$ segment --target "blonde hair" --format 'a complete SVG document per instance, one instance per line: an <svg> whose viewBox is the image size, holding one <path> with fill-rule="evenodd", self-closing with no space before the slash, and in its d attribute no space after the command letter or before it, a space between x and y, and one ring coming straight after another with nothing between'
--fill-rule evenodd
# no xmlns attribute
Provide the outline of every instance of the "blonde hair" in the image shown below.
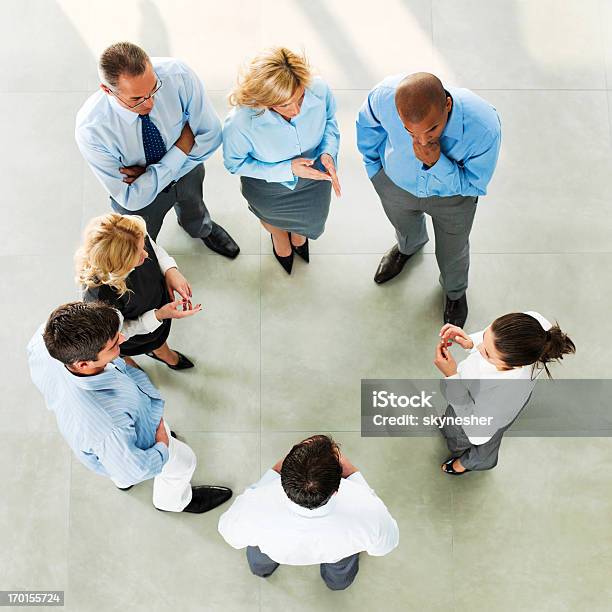
<svg viewBox="0 0 612 612"><path fill-rule="evenodd" d="M139 252L139 241L147 235L145 220L140 217L111 213L91 219L84 232L82 245L78 250L75 256L76 272L76 280L79 285L90 288L107 285L114 289L122 297L128 290L125 280L134 267L134 262Z"/></svg>
<svg viewBox="0 0 612 612"><path fill-rule="evenodd" d="M295 53L284 47L273 47L262 52L253 59L246 68L242 70L238 78L238 84L229 97L229 103L233 106L244 106L254 108L266 108L286 103L294 94L299 87L307 87L312 79L311 69L305 56Z"/></svg>

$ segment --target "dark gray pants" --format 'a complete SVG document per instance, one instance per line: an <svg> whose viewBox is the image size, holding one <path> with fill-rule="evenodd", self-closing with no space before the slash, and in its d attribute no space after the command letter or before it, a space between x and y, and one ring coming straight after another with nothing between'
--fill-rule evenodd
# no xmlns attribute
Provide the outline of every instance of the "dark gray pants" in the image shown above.
<svg viewBox="0 0 612 612"><path fill-rule="evenodd" d="M395 229L400 252L410 256L424 246L429 240L424 214L428 214L432 218L435 236L435 252L440 272L440 282L447 296L453 300L461 297L467 289L470 258L469 245L469 236L473 222L478 198L473 196L430 197L420 198L397 186L382 169L371 179L385 212Z"/></svg>
<svg viewBox="0 0 612 612"><path fill-rule="evenodd" d="M156 240L165 217L170 209L174 208L179 223L192 238L203 238L209 235L212 229L212 222L208 211L203 199L203 181L205 173L203 164L199 164L174 184L158 194L156 198L147 206L139 210L131 211L123 208L111 197L111 207L115 212L126 215L138 215L144 218L147 226L147 230L152 239Z"/></svg>
<svg viewBox="0 0 612 612"><path fill-rule="evenodd" d="M515 419L511 423L500 429L494 434L490 440L483 444L479 445L472 444L461 426L457 425L445 424L441 430L451 455L456 458L460 458L462 466L466 469L473 471L482 471L494 468L497 464L499 451L504 433L510 428ZM451 405L448 405L444 416L456 417L456 413Z"/></svg>
<svg viewBox="0 0 612 612"><path fill-rule="evenodd" d="M359 568L359 552L335 563L324 563L320 564L320 573L322 578L330 590L342 590L351 585L354 580ZM257 547L248 546L246 550L246 554L249 566L253 574L262 577L268 577L278 568L279 564L274 561Z"/></svg>

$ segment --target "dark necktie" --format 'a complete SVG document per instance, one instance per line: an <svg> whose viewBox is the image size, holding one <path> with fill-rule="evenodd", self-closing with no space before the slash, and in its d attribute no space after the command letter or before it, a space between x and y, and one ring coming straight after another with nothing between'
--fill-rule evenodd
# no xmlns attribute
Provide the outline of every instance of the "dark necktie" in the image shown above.
<svg viewBox="0 0 612 612"><path fill-rule="evenodd" d="M144 151L145 153L146 165L154 164L159 162L166 152L166 148L164 142L160 133L148 114L139 115L139 117L142 121L142 136Z"/></svg>

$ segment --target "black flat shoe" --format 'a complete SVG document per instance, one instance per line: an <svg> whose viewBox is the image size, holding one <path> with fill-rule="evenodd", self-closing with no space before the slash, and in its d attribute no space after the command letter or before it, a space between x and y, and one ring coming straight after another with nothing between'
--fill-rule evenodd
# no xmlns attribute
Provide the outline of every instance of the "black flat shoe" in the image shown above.
<svg viewBox="0 0 612 612"><path fill-rule="evenodd" d="M179 352L175 351L178 355L179 359L176 365L169 364L160 358L156 356L153 352L145 353L150 357L165 364L169 368L173 370L182 370L192 368L195 366L189 359Z"/></svg>
<svg viewBox="0 0 612 612"><path fill-rule="evenodd" d="M446 297L444 313L444 323L448 323L463 328L467 319L468 309L466 294L465 293L462 297L456 300L452 300Z"/></svg>
<svg viewBox="0 0 612 612"><path fill-rule="evenodd" d="M462 472L458 472L453 469L453 464L457 457L451 457L444 462L441 467L442 471L447 474L455 476L460 476L466 474L472 470L466 469Z"/></svg>
<svg viewBox="0 0 612 612"><path fill-rule="evenodd" d="M188 505L184 508L182 512L195 513L203 513L213 509L224 503L232 497L232 490L226 487L202 485L204 486L192 486L192 499Z"/></svg>
<svg viewBox="0 0 612 612"><path fill-rule="evenodd" d="M307 237L304 244L300 246L296 246L292 244L292 250L296 253L307 263L309 263L309 242Z"/></svg>
<svg viewBox="0 0 612 612"><path fill-rule="evenodd" d="M276 251L274 246L274 242L272 236L271 237L272 243L274 256L283 268L287 273L287 274L291 274L293 263L294 256L293 253L293 249L289 256L282 256L278 255Z"/></svg>
<svg viewBox="0 0 612 612"><path fill-rule="evenodd" d="M390 280L399 274L408 260L413 255L406 255L400 252L397 243L383 256L374 277L374 281L378 284L382 284Z"/></svg>
<svg viewBox="0 0 612 612"><path fill-rule="evenodd" d="M240 251L239 247L226 230L214 222L212 222L212 229L210 234L202 240L207 247L213 251L228 258L233 259L237 257Z"/></svg>

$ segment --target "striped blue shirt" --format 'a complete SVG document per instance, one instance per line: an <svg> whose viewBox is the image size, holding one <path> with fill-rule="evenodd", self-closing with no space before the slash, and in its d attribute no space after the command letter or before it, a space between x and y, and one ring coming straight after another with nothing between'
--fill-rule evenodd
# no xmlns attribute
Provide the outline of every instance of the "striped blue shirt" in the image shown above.
<svg viewBox="0 0 612 612"><path fill-rule="evenodd" d="M108 364L100 374L89 376L75 376L59 361L50 356L44 343L42 325L28 344L29 365L32 379L43 395L48 408L54 412L59 430L78 459L88 468L126 486L149 479L159 474L168 459L168 448L164 443L155 443L155 433L163 413L164 401L145 373L138 369L127 366L120 357Z"/></svg>
<svg viewBox="0 0 612 612"><path fill-rule="evenodd" d="M406 130L399 116L395 103L395 95L398 84L406 75L398 75L386 78L370 92L359 113L356 124L358 148L362 155L368 177L372 178L381 168L396 185L417 197L444 196L484 196L497 164L501 141L501 124L495 108L471 91L460 88L447 88L453 100L452 109L440 138L441 153L438 161L431 167L424 165L414 154L412 137Z"/></svg>

